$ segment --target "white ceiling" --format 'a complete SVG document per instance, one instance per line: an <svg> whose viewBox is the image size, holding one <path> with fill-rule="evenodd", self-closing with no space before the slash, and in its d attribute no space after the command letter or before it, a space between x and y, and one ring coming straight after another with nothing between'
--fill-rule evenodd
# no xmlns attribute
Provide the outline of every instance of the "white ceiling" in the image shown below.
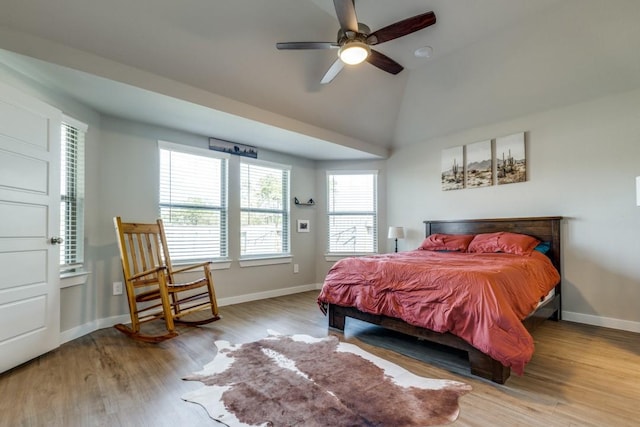
<svg viewBox="0 0 640 427"><path fill-rule="evenodd" d="M103 113L243 143L314 159L346 159L386 157L393 145L398 113L404 96L408 76L412 73L427 73L430 65L482 40L550 9L560 0L403 0L397 1L355 0L359 20L375 30L407 17L433 10L437 17L436 25L381 45L376 48L407 68L395 77L367 64L345 69L331 84L322 86L319 81L335 57L335 51L277 51L274 43L284 41L335 41L338 26L332 0L211 1L199 0L114 0L99 2L80 0L0 0L0 54L0 61ZM415 58L413 51L422 46L432 46L434 53L430 59Z"/></svg>

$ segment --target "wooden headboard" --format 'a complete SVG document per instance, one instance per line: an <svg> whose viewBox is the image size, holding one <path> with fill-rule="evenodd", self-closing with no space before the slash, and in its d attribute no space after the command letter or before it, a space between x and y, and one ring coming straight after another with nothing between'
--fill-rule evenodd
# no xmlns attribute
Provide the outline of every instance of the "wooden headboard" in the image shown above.
<svg viewBox="0 0 640 427"><path fill-rule="evenodd" d="M425 227L425 236L436 233L457 234L471 234L488 233L502 231L525 234L535 237L541 241L550 243L550 250L547 254L556 268L560 273L561 257L561 237L560 228L562 217L558 216L552 217L501 218L487 219L447 220L424 221Z"/></svg>

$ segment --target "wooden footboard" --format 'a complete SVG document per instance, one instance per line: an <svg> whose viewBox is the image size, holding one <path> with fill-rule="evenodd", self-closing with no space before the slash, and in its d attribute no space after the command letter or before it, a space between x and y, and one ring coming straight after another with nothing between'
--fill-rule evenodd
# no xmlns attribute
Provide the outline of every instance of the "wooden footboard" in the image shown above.
<svg viewBox="0 0 640 427"><path fill-rule="evenodd" d="M345 318L349 317L360 320L425 340L437 343L461 350L466 351L468 355L472 374L503 385L510 375L510 369L470 345L465 341L449 333L440 333L410 325L399 319L378 315L374 315L362 312L352 307L346 307L330 304L328 313L329 327L343 331L345 327Z"/></svg>
<svg viewBox="0 0 640 427"><path fill-rule="evenodd" d="M346 307L330 304L328 312L329 327L344 331L346 317L350 317L428 341L433 342L467 352L470 365L471 374L490 380L499 384L504 384L510 375L511 369L483 353L460 338L450 333L441 333L408 324L400 319L366 313L360 311L352 307ZM531 331L547 318L553 318L555 313L559 313L559 295L556 295L523 322L526 328Z"/></svg>

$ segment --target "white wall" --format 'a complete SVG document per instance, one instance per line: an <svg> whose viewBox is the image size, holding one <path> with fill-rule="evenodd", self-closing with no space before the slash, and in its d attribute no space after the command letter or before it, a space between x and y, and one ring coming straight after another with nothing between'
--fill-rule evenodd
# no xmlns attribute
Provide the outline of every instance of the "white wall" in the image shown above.
<svg viewBox="0 0 640 427"><path fill-rule="evenodd" d="M157 141L162 140L208 149L208 137L186 133L102 115L91 109L0 64L0 80L61 109L64 113L88 124L89 128L86 136L85 259L86 269L91 273L86 284L61 289L61 332L66 341L102 326L109 326L114 320L126 320L128 312L124 295L112 296L112 282L123 281L112 219L116 214L133 221L154 221L158 214L158 183L159 169ZM316 285L315 264L315 233L291 233L292 264L240 268L237 261L239 254L239 231L234 235L234 230L239 230L239 195L230 191L230 255L233 260L229 269L215 271L217 296L221 304L270 297L311 288ZM260 150L260 159L291 165L291 196L302 199L316 196L315 162L287 155ZM312 224L316 223L316 210L304 211L291 205L291 224L294 231L297 219L309 219ZM239 186L239 176L233 176L233 171L239 172L239 158L232 156L230 163L230 185ZM293 273L293 263L299 264L299 273Z"/></svg>
<svg viewBox="0 0 640 427"><path fill-rule="evenodd" d="M126 221L154 221L158 214L158 192L159 158L157 141L162 140L208 149L208 137L195 135L107 116L102 117L99 169L99 225L90 233L96 239L88 244L95 255L91 269L95 275L98 295L97 318L106 318L126 313L125 299L121 296L111 296L111 282L122 281L121 268L117 250L112 218L119 215ZM221 304L253 298L273 296L315 284L315 246L308 241L315 235L291 232L291 243L292 263L257 267L240 267L238 263L239 252L239 157L231 156L229 171L229 235L231 268L213 272L217 296ZM291 165L291 196L306 197L316 194L315 183L312 177L316 166L313 161L276 153L260 150L259 159ZM309 217L309 212L302 212L292 204L291 211L291 226L294 231L297 218L309 219L315 222L315 217ZM299 273L293 273L293 263L299 264Z"/></svg>
<svg viewBox="0 0 640 427"><path fill-rule="evenodd" d="M640 90L605 97L567 107L549 110L420 142L397 150L388 161L388 222L410 227L408 239L401 243L405 249L417 248L424 235L422 220L559 215L566 217L562 227L563 309L566 319L636 331L640 331L640 209L636 206L635 177L640 174ZM523 183L441 192L440 177L440 157L442 149L510 134L518 131L528 131L528 181Z"/></svg>
<svg viewBox="0 0 640 427"><path fill-rule="evenodd" d="M328 271L336 261L327 261L325 255L327 251L327 200L326 171L351 171L364 170L377 171L378 177L377 185L378 195L377 211L378 217L378 251L382 253L392 251L391 243L387 238L387 193L386 186L387 180L386 161L382 160L365 161L326 161L318 162L316 170L316 186L318 190L317 221L315 247L316 252L315 267L316 281L322 284Z"/></svg>

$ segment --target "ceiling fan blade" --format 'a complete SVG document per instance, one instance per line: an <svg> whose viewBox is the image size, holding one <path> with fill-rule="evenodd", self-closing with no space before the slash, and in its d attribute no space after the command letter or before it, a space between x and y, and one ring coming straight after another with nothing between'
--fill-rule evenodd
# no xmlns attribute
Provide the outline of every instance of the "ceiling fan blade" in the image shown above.
<svg viewBox="0 0 640 427"><path fill-rule="evenodd" d="M331 82L338 74L343 68L344 67L344 63L338 58L331 66L325 74L322 79L320 83L323 84L327 84Z"/></svg>
<svg viewBox="0 0 640 427"><path fill-rule="evenodd" d="M334 0L334 5L339 23L342 30L347 31L358 32L358 24L357 17L354 4L354 0Z"/></svg>
<svg viewBox="0 0 640 427"><path fill-rule="evenodd" d="M402 71L405 68L392 59L385 55L379 52L372 49L370 54L367 58L366 61L371 64L382 70L395 75Z"/></svg>
<svg viewBox="0 0 640 427"><path fill-rule="evenodd" d="M281 42L276 44L277 49L282 50L292 49L296 50L313 49L323 49L340 48L339 44L332 42Z"/></svg>
<svg viewBox="0 0 640 427"><path fill-rule="evenodd" d="M374 45L389 41L412 33L432 25L436 23L436 17L433 11L414 16L397 22L371 33L367 38L367 44Z"/></svg>

